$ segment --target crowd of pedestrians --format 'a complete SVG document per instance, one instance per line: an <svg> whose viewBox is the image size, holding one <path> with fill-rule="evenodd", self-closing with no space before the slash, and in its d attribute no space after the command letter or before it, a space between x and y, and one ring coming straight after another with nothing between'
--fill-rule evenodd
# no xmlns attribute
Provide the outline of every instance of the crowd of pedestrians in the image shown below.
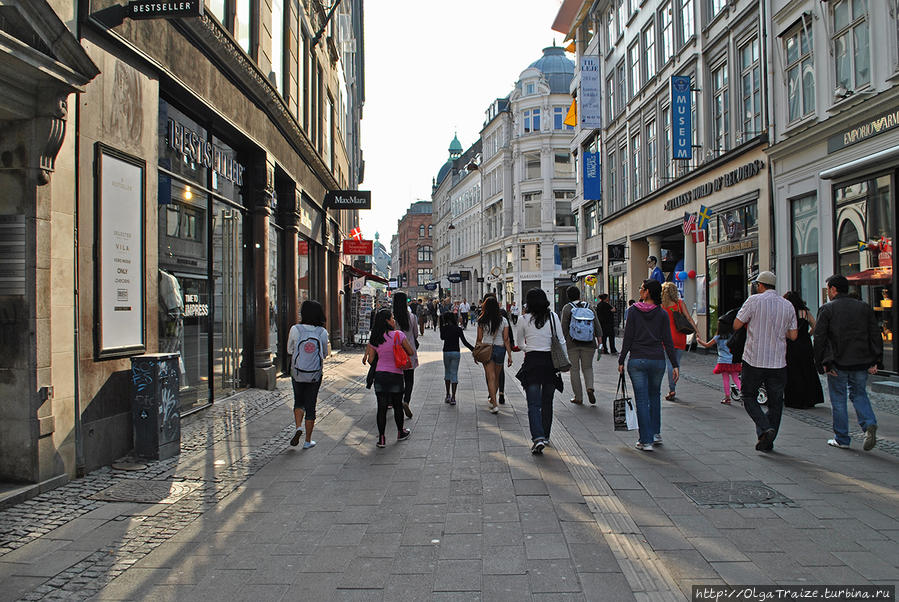
<svg viewBox="0 0 899 602"><path fill-rule="evenodd" d="M631 300L624 315L620 353L615 348L615 310L604 293L595 307L581 300L579 288L570 286L560 316L552 311L546 293L538 288L527 291L522 309L514 302L504 309L493 292L475 303L409 299L403 291L394 292L391 305L373 311L370 338L361 362L370 365L368 384L374 387L377 404L378 447L386 447L387 413L392 408L399 442L412 436L403 421L413 416L412 403L420 337L429 325L438 331L442 344L446 404L456 406L462 344L484 368L489 411L496 415L505 401L505 367L513 366L513 352L524 351L524 359L516 375L526 395L532 453L540 455L550 443L555 390L564 390L560 373L569 369L573 404L596 403L593 364L605 353L618 355L618 371L631 379L637 418L637 450L652 451L662 445L661 386L667 372L669 402L675 400L682 355L687 346L687 333L695 333L698 346L717 349L717 361L712 373L722 375L723 405L741 402L755 426L755 450L771 453L780 428L784 406L805 409L824 402L819 374L826 374L835 436L827 444L844 450L850 446L847 401L851 401L864 434L863 448L870 451L876 444L877 423L866 389L868 376L877 374L883 355L882 333L872 308L849 292L849 280L837 274L826 281L829 301L820 308L816 319L799 293L777 294L775 273L763 270L753 279L749 296L739 308L718 317L714 336L705 341L674 284L651 277L641 283L638 301ZM312 448L317 398L330 348L323 307L315 301L304 301L299 323L291 328L287 344L294 395L295 432L289 444L297 446L305 433L304 449ZM474 345L464 335L470 318L477 328Z"/></svg>

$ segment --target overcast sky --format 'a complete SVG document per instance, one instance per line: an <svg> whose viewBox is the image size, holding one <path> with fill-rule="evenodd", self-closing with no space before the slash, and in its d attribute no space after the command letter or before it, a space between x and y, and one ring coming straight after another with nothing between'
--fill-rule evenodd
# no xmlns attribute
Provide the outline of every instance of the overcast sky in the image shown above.
<svg viewBox="0 0 899 602"><path fill-rule="evenodd" d="M477 140L488 106L496 99L509 94L523 69L542 56L543 47L562 44L563 36L550 29L562 0L455 0L446 3L433 0L369 0L364 4L366 96L362 125L362 144L365 162L365 179L360 188L372 191L372 211L360 211L364 238L373 239L376 230L388 249L399 219L414 200L430 200L432 179L449 155L447 149L456 131L464 150Z"/></svg>

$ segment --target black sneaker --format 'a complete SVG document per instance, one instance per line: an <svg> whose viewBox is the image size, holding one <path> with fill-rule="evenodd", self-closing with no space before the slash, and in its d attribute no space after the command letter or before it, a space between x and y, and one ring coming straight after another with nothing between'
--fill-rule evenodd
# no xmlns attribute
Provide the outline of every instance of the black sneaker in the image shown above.
<svg viewBox="0 0 899 602"><path fill-rule="evenodd" d="M531 449L532 454L537 455L542 455L545 445L544 441L542 439L534 442Z"/></svg>
<svg viewBox="0 0 899 602"><path fill-rule="evenodd" d="M293 446L297 446L303 434L303 430L301 429L297 429L293 437L290 441L290 445Z"/></svg>
<svg viewBox="0 0 899 602"><path fill-rule="evenodd" d="M504 393L499 393L499 398L498 400L499 404L505 404L505 398Z"/></svg>
<svg viewBox="0 0 899 602"><path fill-rule="evenodd" d="M411 436L411 430L407 429L404 428L399 434L398 432L397 441L401 441L408 440Z"/></svg>
<svg viewBox="0 0 899 602"><path fill-rule="evenodd" d="M768 429L761 434L758 439L755 449L759 451L770 451L773 447L773 442L776 433L774 429Z"/></svg>
<svg viewBox="0 0 899 602"><path fill-rule="evenodd" d="M384 435L380 435L377 440L376 447L381 448L387 447L386 446L386 438Z"/></svg>

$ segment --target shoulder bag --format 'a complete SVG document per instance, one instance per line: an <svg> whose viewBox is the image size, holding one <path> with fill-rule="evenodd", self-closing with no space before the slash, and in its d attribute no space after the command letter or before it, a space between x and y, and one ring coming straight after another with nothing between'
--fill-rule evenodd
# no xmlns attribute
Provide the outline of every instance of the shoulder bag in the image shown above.
<svg viewBox="0 0 899 602"><path fill-rule="evenodd" d="M683 302L679 302L676 308L672 313L672 316L674 323L675 330L680 333L688 335L693 334L695 330L689 320L682 311Z"/></svg>
<svg viewBox="0 0 899 602"><path fill-rule="evenodd" d="M413 368L412 360L403 347L399 339L399 333L395 331L393 343L393 350L394 360L397 368L401 370L409 370Z"/></svg>
<svg viewBox="0 0 899 602"><path fill-rule="evenodd" d="M571 367L571 363L568 356L566 346L557 333L555 325L555 316L551 311L549 319L551 330L551 355L554 368L560 372L565 372L569 371Z"/></svg>

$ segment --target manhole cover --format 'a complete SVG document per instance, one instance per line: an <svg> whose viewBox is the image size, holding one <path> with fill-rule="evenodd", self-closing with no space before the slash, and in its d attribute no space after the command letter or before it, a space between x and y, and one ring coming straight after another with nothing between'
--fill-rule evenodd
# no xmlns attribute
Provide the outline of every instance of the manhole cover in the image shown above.
<svg viewBox="0 0 899 602"><path fill-rule="evenodd" d="M698 505L707 506L752 507L782 505L794 505L793 501L760 481L721 481L717 482L700 482L674 483L680 489Z"/></svg>
<svg viewBox="0 0 899 602"><path fill-rule="evenodd" d="M155 503L170 504L174 503L192 491L198 488L202 484L195 482L182 482L129 479L115 484L91 496L91 499L106 501L121 502Z"/></svg>

